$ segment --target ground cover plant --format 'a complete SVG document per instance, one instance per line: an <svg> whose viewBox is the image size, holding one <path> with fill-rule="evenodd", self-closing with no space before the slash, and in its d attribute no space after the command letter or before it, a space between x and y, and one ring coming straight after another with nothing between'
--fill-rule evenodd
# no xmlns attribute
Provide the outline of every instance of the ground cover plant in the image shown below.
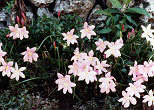
<svg viewBox="0 0 154 110"><path fill-rule="evenodd" d="M101 27L101 23L97 25L88 23L81 18L75 15L68 14L63 18L58 12L58 18L55 17L47 18L47 16L39 17L35 20L29 21L24 12L20 16L16 16L16 21L6 28L0 31L0 63L1 61L0 70L1 73L0 78L0 109L39 109L43 110L74 109L108 110L133 109L141 109L145 108L149 110L153 108L154 104L154 84L153 80L154 74L154 39L153 30L150 23L144 24L137 19L136 14L139 16L142 15L150 17L147 11L141 8L128 7L131 0L124 0L124 8L118 0L110 0L113 8L109 7L108 9L95 11L97 14L106 15L107 17L104 27Z"/></svg>

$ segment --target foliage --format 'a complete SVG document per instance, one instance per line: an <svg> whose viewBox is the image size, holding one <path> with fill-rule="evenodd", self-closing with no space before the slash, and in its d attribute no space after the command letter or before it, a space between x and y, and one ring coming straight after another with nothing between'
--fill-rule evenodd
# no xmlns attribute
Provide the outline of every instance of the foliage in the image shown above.
<svg viewBox="0 0 154 110"><path fill-rule="evenodd" d="M67 93L65 98L72 97L79 102L85 102L90 108L98 109L97 103L92 99L92 104L86 101L90 99L95 96L102 99L98 102L105 104L106 109L115 109L119 106L118 99L122 91L127 87L129 83L132 83L132 76L128 75L130 71L130 67L133 67L134 62L137 61L141 65L145 61L154 60L154 53L149 43L145 39L141 37L143 32L142 33L141 24L136 16L136 13L140 14L149 15L144 9L136 8L130 8L128 7L131 0L123 0L123 2L126 6L126 8L117 0L110 0L114 8L110 8L106 10L99 10L95 13L106 15L107 19L105 23L105 27L103 28L99 25L93 30L94 25L88 26L83 28L83 23L82 18L78 17L69 14L62 18L56 18L54 17L48 18L45 16L42 18L38 17L36 20L32 20L30 24L25 23L26 28L29 33L29 38L21 40L19 39L13 39L7 36L11 31L7 28L0 31L0 40L3 44L1 49L8 54L4 58L5 61L10 61L17 62L19 66L22 66L28 68L24 71L25 79L20 79L20 82L14 82L6 77L0 76L2 80L1 83L7 82L5 87L1 87L3 94L0 95L0 105L1 109L15 109L13 108L22 109L51 109L52 105L49 101L44 99L46 98L37 97L33 94L29 94L30 91L35 91L36 87L34 86L37 85L41 89L40 93L45 94L44 97L56 98L63 97L62 93L56 91L60 84L65 86L72 81L77 85L73 88L73 92L68 91L74 95L67 97ZM97 75L97 79L89 79L92 83L86 81L87 85L83 82L78 80L78 78L73 75L68 75L70 68L68 67L74 63L71 59L74 55L74 51L78 47L80 52L87 54L87 52L89 56L90 52L94 52L94 57L101 61L107 60L105 61L111 66L105 70L112 73L106 77L106 72L100 75ZM102 52L98 51L96 42L100 40L108 42L105 46L109 45L112 42L118 42L117 46L118 45L125 44L116 50L122 55L115 56L114 54L109 58L110 54L106 59L106 52ZM38 61L33 63L23 61L23 55L20 54L25 51L27 47L37 47L36 52L39 56ZM100 93L100 82L104 83L98 80L103 78L107 81L113 82L116 86L116 93L109 93L108 95ZM78 36L83 36L77 39L78 43L72 44L69 46L64 39L64 33L67 34L71 29L75 29L74 33ZM16 86L21 85L31 85L30 90L26 90L23 92L12 95L10 91L12 88L13 90L20 89ZM153 78L150 77L148 82L144 83L149 91L153 86ZM88 37L86 37L82 34L90 31L94 33ZM69 77L68 83L62 82ZM48 108L43 108L47 104L49 104ZM57 73L61 73L58 75L65 75L57 77ZM22 27L22 24L18 23L19 27ZM8 89L8 91L4 91L3 89ZM58 103L53 101L54 105ZM66 35L65 37L72 37ZM118 40L122 38L122 41ZM105 51L109 51L106 48ZM140 98L139 100L140 104L141 102ZM114 105L114 101L117 101ZM59 107L55 108L59 110ZM98 36L93 36L96 34ZM103 108L105 106L100 106ZM56 94L60 94L60 96Z"/></svg>

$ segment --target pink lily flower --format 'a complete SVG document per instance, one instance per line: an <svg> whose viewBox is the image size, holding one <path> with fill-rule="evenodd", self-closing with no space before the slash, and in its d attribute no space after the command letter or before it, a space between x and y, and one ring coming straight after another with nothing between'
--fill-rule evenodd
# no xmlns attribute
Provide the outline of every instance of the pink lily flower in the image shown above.
<svg viewBox="0 0 154 110"><path fill-rule="evenodd" d="M27 51L20 53L25 56L24 57L23 60L24 58L24 62L28 61L28 62L32 63L33 59L35 61L37 61L38 57L38 54L34 51L36 51L36 47L31 48L27 47Z"/></svg>
<svg viewBox="0 0 154 110"><path fill-rule="evenodd" d="M18 81L20 76L23 78L25 78L25 76L22 71L23 71L27 68L25 67L18 68L18 64L16 62L15 64L15 68L12 68L12 73L13 73L10 78L12 78L10 79L16 78L17 82Z"/></svg>
<svg viewBox="0 0 154 110"><path fill-rule="evenodd" d="M127 90L128 92L131 96L135 95L136 97L140 98L140 93L142 93L146 90L143 89L147 89L145 88L147 87L141 84L143 82L140 81L135 82L133 83L135 84L129 83L130 86L126 88L126 92Z"/></svg>
<svg viewBox="0 0 154 110"><path fill-rule="evenodd" d="M145 103L148 102L148 106L154 106L154 92L151 90L150 90L148 95L145 95L143 98L145 99L141 102Z"/></svg>
<svg viewBox="0 0 154 110"><path fill-rule="evenodd" d="M10 77L11 73L11 72L13 68L12 65L13 67L13 61L8 62L8 63L4 61L2 62L2 66L0 66L0 71L2 72L2 76L8 75L6 76Z"/></svg>
<svg viewBox="0 0 154 110"><path fill-rule="evenodd" d="M115 86L116 86L114 82L115 81L116 81L114 77L112 76L111 75L109 71L105 76L105 77L100 78L99 81L100 82L102 83L99 85L99 86L101 90L99 91L102 93L106 92L107 94L111 91L110 90L113 92L115 92L116 91Z"/></svg>
<svg viewBox="0 0 154 110"><path fill-rule="evenodd" d="M84 25L84 29L83 29L79 32L81 32L81 38L83 38L87 36L88 40L89 38L90 40L92 35L96 35L96 33L92 30L96 27L93 25L89 26L87 22L85 22Z"/></svg>
<svg viewBox="0 0 154 110"><path fill-rule="evenodd" d="M72 87L75 87L76 85L76 84L70 81L70 75L66 75L65 78L62 74L58 73L57 75L59 79L56 80L56 84L58 84L58 91L62 89L63 89L63 92L65 95L67 91L72 94Z"/></svg>
<svg viewBox="0 0 154 110"><path fill-rule="evenodd" d="M122 102L122 105L124 105L124 108L128 108L131 102L133 105L136 105L137 102L135 98L131 96L130 96L128 92L127 93L124 91L122 91L123 98L122 98L117 101Z"/></svg>
<svg viewBox="0 0 154 110"><path fill-rule="evenodd" d="M104 41L102 39L98 39L100 40L96 42L95 43L97 47L96 50L100 50L101 54L105 49L107 44L107 41L102 42Z"/></svg>
<svg viewBox="0 0 154 110"><path fill-rule="evenodd" d="M76 39L79 37L77 35L73 35L74 31L74 29L70 30L72 31L66 33L62 33L63 36L65 37L62 39L67 41L67 45L69 46L71 44L78 43Z"/></svg>

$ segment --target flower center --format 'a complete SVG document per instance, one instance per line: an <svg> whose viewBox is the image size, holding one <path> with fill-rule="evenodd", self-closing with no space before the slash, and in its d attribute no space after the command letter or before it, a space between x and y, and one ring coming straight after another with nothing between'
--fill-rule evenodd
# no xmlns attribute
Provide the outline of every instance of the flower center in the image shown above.
<svg viewBox="0 0 154 110"><path fill-rule="evenodd" d="M29 57L32 56L32 52L28 52L28 55Z"/></svg>
<svg viewBox="0 0 154 110"><path fill-rule="evenodd" d="M89 29L85 29L85 32L89 32Z"/></svg>
<svg viewBox="0 0 154 110"><path fill-rule="evenodd" d="M68 39L71 39L73 37L70 35L69 34Z"/></svg>
<svg viewBox="0 0 154 110"><path fill-rule="evenodd" d="M9 67L7 65L5 69L7 71Z"/></svg>
<svg viewBox="0 0 154 110"><path fill-rule="evenodd" d="M66 81L64 84L65 87L68 87L68 83Z"/></svg>

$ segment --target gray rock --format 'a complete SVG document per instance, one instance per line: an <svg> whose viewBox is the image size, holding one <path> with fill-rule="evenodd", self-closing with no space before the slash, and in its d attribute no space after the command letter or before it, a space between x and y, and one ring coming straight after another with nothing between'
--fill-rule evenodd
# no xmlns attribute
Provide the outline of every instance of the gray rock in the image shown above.
<svg viewBox="0 0 154 110"><path fill-rule="evenodd" d="M32 4L33 3L35 6L39 7L42 6L46 6L53 2L55 0L30 0Z"/></svg>
<svg viewBox="0 0 154 110"><path fill-rule="evenodd" d="M5 28L4 24L2 23L4 22L0 22L0 30Z"/></svg>
<svg viewBox="0 0 154 110"><path fill-rule="evenodd" d="M31 12L26 12L26 16L30 19L33 19L34 18L34 14Z"/></svg>
<svg viewBox="0 0 154 110"><path fill-rule="evenodd" d="M76 12L76 13L82 17L85 17L86 15L93 6L95 1L96 0L57 0L55 6L54 10L56 14L57 13L60 11L61 11L61 14L67 14Z"/></svg>
<svg viewBox="0 0 154 110"><path fill-rule="evenodd" d="M150 18L146 17L148 16L143 16L140 18L142 22L143 21L145 23L146 23L150 20L148 19L154 19L154 0L145 0L146 3L147 1L149 5L145 8L149 13L150 14ZM144 4L142 2L139 6L140 8L144 8ZM153 26L153 23L152 24Z"/></svg>
<svg viewBox="0 0 154 110"><path fill-rule="evenodd" d="M0 21L6 21L7 20L7 16L6 12L2 10L0 13Z"/></svg>
<svg viewBox="0 0 154 110"><path fill-rule="evenodd" d="M46 15L49 19L49 17L53 16L52 13L49 12L48 8L38 8L37 13L38 16L43 17L43 15Z"/></svg>

